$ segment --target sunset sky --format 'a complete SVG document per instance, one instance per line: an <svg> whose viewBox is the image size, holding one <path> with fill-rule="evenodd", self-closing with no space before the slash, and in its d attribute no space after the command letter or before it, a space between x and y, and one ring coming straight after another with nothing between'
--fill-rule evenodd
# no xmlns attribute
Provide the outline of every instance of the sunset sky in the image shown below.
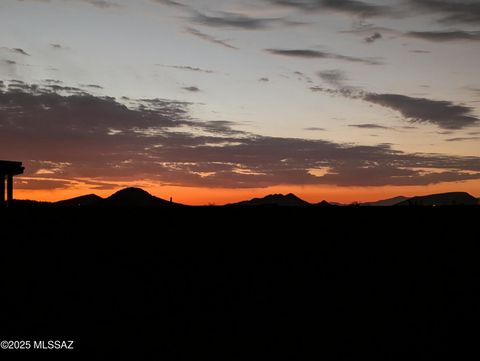
<svg viewBox="0 0 480 361"><path fill-rule="evenodd" d="M58 200L90 193L106 196L126 186L139 186L160 197L190 204L221 204L276 193L294 193L310 202L325 200L341 202L366 201L402 195L409 196L448 191L466 191L479 198L480 194L480 4L479 0L160 0L1 0L0 5L0 159L24 161L25 174L16 178L16 199Z"/></svg>

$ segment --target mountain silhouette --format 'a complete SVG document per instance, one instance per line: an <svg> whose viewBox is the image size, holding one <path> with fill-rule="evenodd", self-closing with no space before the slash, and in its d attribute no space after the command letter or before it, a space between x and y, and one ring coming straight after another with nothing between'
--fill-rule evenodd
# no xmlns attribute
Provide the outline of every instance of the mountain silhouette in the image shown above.
<svg viewBox="0 0 480 361"><path fill-rule="evenodd" d="M170 202L152 195L141 188L136 188L132 187L123 189L104 199L103 204L110 206L165 206L174 204Z"/></svg>
<svg viewBox="0 0 480 361"><path fill-rule="evenodd" d="M464 205L478 205L478 199L465 192L448 192L450 193L445 193L414 197L407 200L401 202L396 205L400 206L441 206Z"/></svg>
<svg viewBox="0 0 480 361"><path fill-rule="evenodd" d="M262 198L253 198L253 199L232 204L232 205L247 206L273 206L271 205L278 206L307 206L312 204L305 201L293 194L291 193L286 195L280 194L274 194L268 195Z"/></svg>
<svg viewBox="0 0 480 361"><path fill-rule="evenodd" d="M325 200L322 200L321 202L314 204L315 206L322 207L327 207L334 206Z"/></svg>
<svg viewBox="0 0 480 361"><path fill-rule="evenodd" d="M393 206L405 201L409 199L410 198L402 196L398 196L392 198L370 202L361 203L360 205L363 206Z"/></svg>
<svg viewBox="0 0 480 361"><path fill-rule="evenodd" d="M90 195L85 195L69 199L56 202L53 204L60 206L65 206L69 207L78 206L88 206L97 205L101 203L104 199L101 197L97 195L93 194L88 194Z"/></svg>

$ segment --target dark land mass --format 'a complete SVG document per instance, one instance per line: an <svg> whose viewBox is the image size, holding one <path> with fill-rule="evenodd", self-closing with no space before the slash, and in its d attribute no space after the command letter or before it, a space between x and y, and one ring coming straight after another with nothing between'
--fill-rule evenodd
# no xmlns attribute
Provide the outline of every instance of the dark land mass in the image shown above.
<svg viewBox="0 0 480 361"><path fill-rule="evenodd" d="M54 205L64 207L69 207L88 206L97 205L101 203L104 199L94 194L89 194L87 195L81 196L70 199L59 201L54 203Z"/></svg>
<svg viewBox="0 0 480 361"><path fill-rule="evenodd" d="M145 360L405 360L477 359L480 313L478 226L480 207L278 207L188 207L166 206L163 201L159 207L106 206L68 207L17 203L9 209L0 210L1 239L0 270L2 275L0 321L0 340L75 340L75 351L2 351L1 359L109 360L114 359ZM96 197L79 199L88 203Z"/></svg>
<svg viewBox="0 0 480 361"><path fill-rule="evenodd" d="M153 207L178 206L186 207L186 205L167 200L154 196L142 189L133 187L123 189L106 198L103 198L94 194L90 194L52 203L48 202L40 202L25 200L14 200L14 207L20 208L45 206L56 207L145 207L149 208ZM417 206L472 206L480 205L480 200L465 192L451 192L449 193L435 194L410 198L402 196L371 202L359 203L355 203L349 206L387 207L400 205ZM310 203L291 193L285 195L281 194L271 194L264 197L228 204L223 207L231 207L252 206L305 207L318 206L322 207L333 206L346 206L348 205L332 202L330 203L325 200L317 203Z"/></svg>
<svg viewBox="0 0 480 361"><path fill-rule="evenodd" d="M473 206L479 204L479 200L476 198L465 192L452 192L448 193L438 194L423 196L419 196L408 199L395 205L402 206L446 206L465 205L469 205Z"/></svg>
<svg viewBox="0 0 480 361"><path fill-rule="evenodd" d="M393 206L405 201L406 201L410 198L402 196L399 196L391 198L377 201L373 202L368 202L362 203L359 205L364 206Z"/></svg>
<svg viewBox="0 0 480 361"><path fill-rule="evenodd" d="M236 203L229 205L244 206L293 206L298 207L311 205L311 204L301 199L295 195L291 193L287 194L288 195L276 194L268 195L262 198L254 198L250 200Z"/></svg>

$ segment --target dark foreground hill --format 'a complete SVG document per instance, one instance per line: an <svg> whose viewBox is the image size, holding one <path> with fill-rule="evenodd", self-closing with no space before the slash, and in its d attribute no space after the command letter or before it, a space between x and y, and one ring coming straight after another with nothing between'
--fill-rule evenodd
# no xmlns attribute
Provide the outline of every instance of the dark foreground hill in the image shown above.
<svg viewBox="0 0 480 361"><path fill-rule="evenodd" d="M480 207L461 207L265 207L178 207L128 208L122 207L13 209L0 211L1 236L0 271L3 277L0 316L0 340L75 340L76 351L1 351L0 359L11 360L16 354L19 359L102 360L118 359L143 360L406 360L477 359L479 355L477 325L480 320L479 264L476 243Z"/></svg>
<svg viewBox="0 0 480 361"><path fill-rule="evenodd" d="M98 195L92 194L82 196L53 203L52 206L71 207L96 207L100 206L117 207L159 207L176 205L180 205L155 196L140 188L129 187L118 191L106 198L99 197Z"/></svg>
<svg viewBox="0 0 480 361"><path fill-rule="evenodd" d="M53 204L57 206L70 207L77 207L86 206L99 205L104 199L94 194L88 194L90 195L86 195L73 198L56 202Z"/></svg>
<svg viewBox="0 0 480 361"><path fill-rule="evenodd" d="M152 195L142 189L138 188L127 188L119 191L110 196L103 201L103 204L109 206L137 207L154 206L168 206L174 204L170 202Z"/></svg>
<svg viewBox="0 0 480 361"><path fill-rule="evenodd" d="M406 201L410 198L402 196L399 196L391 198L377 201L373 202L368 202L362 203L359 205L364 206L393 206L405 201Z"/></svg>
<svg viewBox="0 0 480 361"><path fill-rule="evenodd" d="M268 195L262 198L253 198L253 199L232 204L230 205L239 206L297 206L295 207L302 206L307 206L311 205L311 204L301 199L295 195L291 193L286 195L280 194L274 194Z"/></svg>
<svg viewBox="0 0 480 361"><path fill-rule="evenodd" d="M476 198L465 192L450 192L448 193L436 194L424 196L419 196L408 199L402 202L395 204L401 206L471 206L479 204L479 200Z"/></svg>

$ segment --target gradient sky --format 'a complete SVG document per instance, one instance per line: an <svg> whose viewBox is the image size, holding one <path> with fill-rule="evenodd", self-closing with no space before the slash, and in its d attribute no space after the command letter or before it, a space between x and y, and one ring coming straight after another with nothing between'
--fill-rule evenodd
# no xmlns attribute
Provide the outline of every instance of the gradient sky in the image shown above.
<svg viewBox="0 0 480 361"><path fill-rule="evenodd" d="M107 195L124 186L140 186L159 196L190 204L225 203L275 192L293 192L310 201L361 201L399 195L414 195L447 191L465 191L480 196L480 9L479 0L385 0L381 1L329 0L199 0L195 1L147 0L2 0L0 7L0 159L23 160L27 170L24 176L16 178L16 198L56 200L88 193Z"/></svg>

